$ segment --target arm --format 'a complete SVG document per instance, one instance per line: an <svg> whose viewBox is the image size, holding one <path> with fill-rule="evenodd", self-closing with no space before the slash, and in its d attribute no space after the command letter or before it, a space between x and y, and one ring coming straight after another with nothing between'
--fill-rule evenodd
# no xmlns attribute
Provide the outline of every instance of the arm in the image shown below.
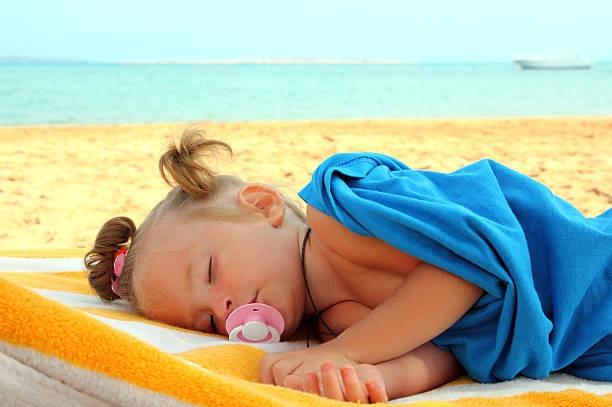
<svg viewBox="0 0 612 407"><path fill-rule="evenodd" d="M367 364L345 367L339 370L326 368L327 363L323 363L320 368L320 374L308 376L288 375L283 386L320 395L333 399L357 402L384 403L388 401L424 392L438 387L455 379L464 374L464 370L452 354L443 350L429 342L416 349L395 359L375 365ZM376 390L367 385L368 382L376 384Z"/></svg>
<svg viewBox="0 0 612 407"><path fill-rule="evenodd" d="M462 367L451 353L443 350L428 342L406 354L394 359L376 365L383 377L388 398L395 399L424 392L438 387L455 379L464 374Z"/></svg>
<svg viewBox="0 0 612 407"><path fill-rule="evenodd" d="M393 359L409 352L442 333L467 312L483 293L482 289L450 273L423 262L413 270L390 297L329 343L342 349L347 356L358 363L376 364ZM381 341L384 337L384 346L381 346Z"/></svg>
<svg viewBox="0 0 612 407"><path fill-rule="evenodd" d="M464 370L452 353L443 350L428 342L415 349L394 359L374 365L365 365L377 368L383 379L389 399L394 399L424 392L438 387L464 374ZM353 301L347 301L336 305L327 311L326 317L328 317L333 330L337 332L342 332L360 320L366 317L372 310L368 307ZM318 338L323 342L333 341L333 336L319 326Z"/></svg>

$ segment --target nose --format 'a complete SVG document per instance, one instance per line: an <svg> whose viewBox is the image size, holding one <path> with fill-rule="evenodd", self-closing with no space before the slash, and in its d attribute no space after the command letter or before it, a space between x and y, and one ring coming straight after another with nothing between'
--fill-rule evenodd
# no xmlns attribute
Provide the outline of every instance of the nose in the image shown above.
<svg viewBox="0 0 612 407"><path fill-rule="evenodd" d="M229 295L223 296L216 302L214 312L218 320L221 325L217 326L218 332L227 334L225 327L225 323L229 315L235 308L235 303Z"/></svg>

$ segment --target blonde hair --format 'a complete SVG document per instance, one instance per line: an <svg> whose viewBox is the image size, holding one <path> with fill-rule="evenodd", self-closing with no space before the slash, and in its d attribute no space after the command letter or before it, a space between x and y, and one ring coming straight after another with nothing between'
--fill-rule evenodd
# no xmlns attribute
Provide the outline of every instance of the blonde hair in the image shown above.
<svg viewBox="0 0 612 407"><path fill-rule="evenodd" d="M181 208L192 202L209 200L220 192L245 185L244 181L234 176L216 174L203 162L209 155L215 155L221 150L227 151L231 156L233 152L229 145L221 141L206 139L204 130L196 126L188 126L183 132L178 146L172 141L159 161L159 169L162 177L172 188L164 199L155 206L137 229L131 218L122 216L113 218L104 223L96 237L94 247L85 255L84 260L90 286L103 301L110 302L121 298L126 300L137 312L144 314L133 289L135 262L143 236L153 223L168 210ZM209 219L224 219L237 221L252 217L252 212L248 212L244 209L230 209L216 206L186 212L186 219L200 218ZM119 295L112 291L111 286L115 253L122 247L129 248L119 282ZM297 204L283 197L287 206L305 223L305 215Z"/></svg>

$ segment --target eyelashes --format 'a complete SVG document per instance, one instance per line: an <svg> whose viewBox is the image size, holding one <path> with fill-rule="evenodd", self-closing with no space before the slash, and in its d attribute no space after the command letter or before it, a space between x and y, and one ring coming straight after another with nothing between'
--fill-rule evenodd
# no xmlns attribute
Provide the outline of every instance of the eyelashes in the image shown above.
<svg viewBox="0 0 612 407"><path fill-rule="evenodd" d="M211 313L210 318L210 322L213 333L218 334L218 333L214 319L214 317Z"/></svg>
<svg viewBox="0 0 612 407"><path fill-rule="evenodd" d="M211 283L212 279L212 256L211 256L209 261L208 276L209 284Z"/></svg>
<svg viewBox="0 0 612 407"><path fill-rule="evenodd" d="M213 333L219 334L218 333L217 328L214 320L214 316L212 313L210 316L210 325ZM209 284L213 283L212 282L212 256L211 256L209 261L208 276Z"/></svg>

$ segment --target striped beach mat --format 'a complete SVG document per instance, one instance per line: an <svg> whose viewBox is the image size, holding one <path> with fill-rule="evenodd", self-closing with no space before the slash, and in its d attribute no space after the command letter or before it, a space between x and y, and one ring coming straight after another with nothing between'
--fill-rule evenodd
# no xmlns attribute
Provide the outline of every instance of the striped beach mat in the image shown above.
<svg viewBox="0 0 612 407"><path fill-rule="evenodd" d="M226 405L231 406L294 406L298 405L329 406L346 404L303 392L258 383L259 362L265 352L286 351L305 347L304 340L262 345L232 344L224 337L191 331L148 320L136 315L121 301L107 304L98 299L89 288L82 262L82 252L72 250L54 251L0 252L0 405L91 406L121 405L140 406ZM478 384L465 377L430 392L394 400L393 404L439 406L612 406L612 383L588 381L564 374L555 374L544 380L519 379L495 384Z"/></svg>

